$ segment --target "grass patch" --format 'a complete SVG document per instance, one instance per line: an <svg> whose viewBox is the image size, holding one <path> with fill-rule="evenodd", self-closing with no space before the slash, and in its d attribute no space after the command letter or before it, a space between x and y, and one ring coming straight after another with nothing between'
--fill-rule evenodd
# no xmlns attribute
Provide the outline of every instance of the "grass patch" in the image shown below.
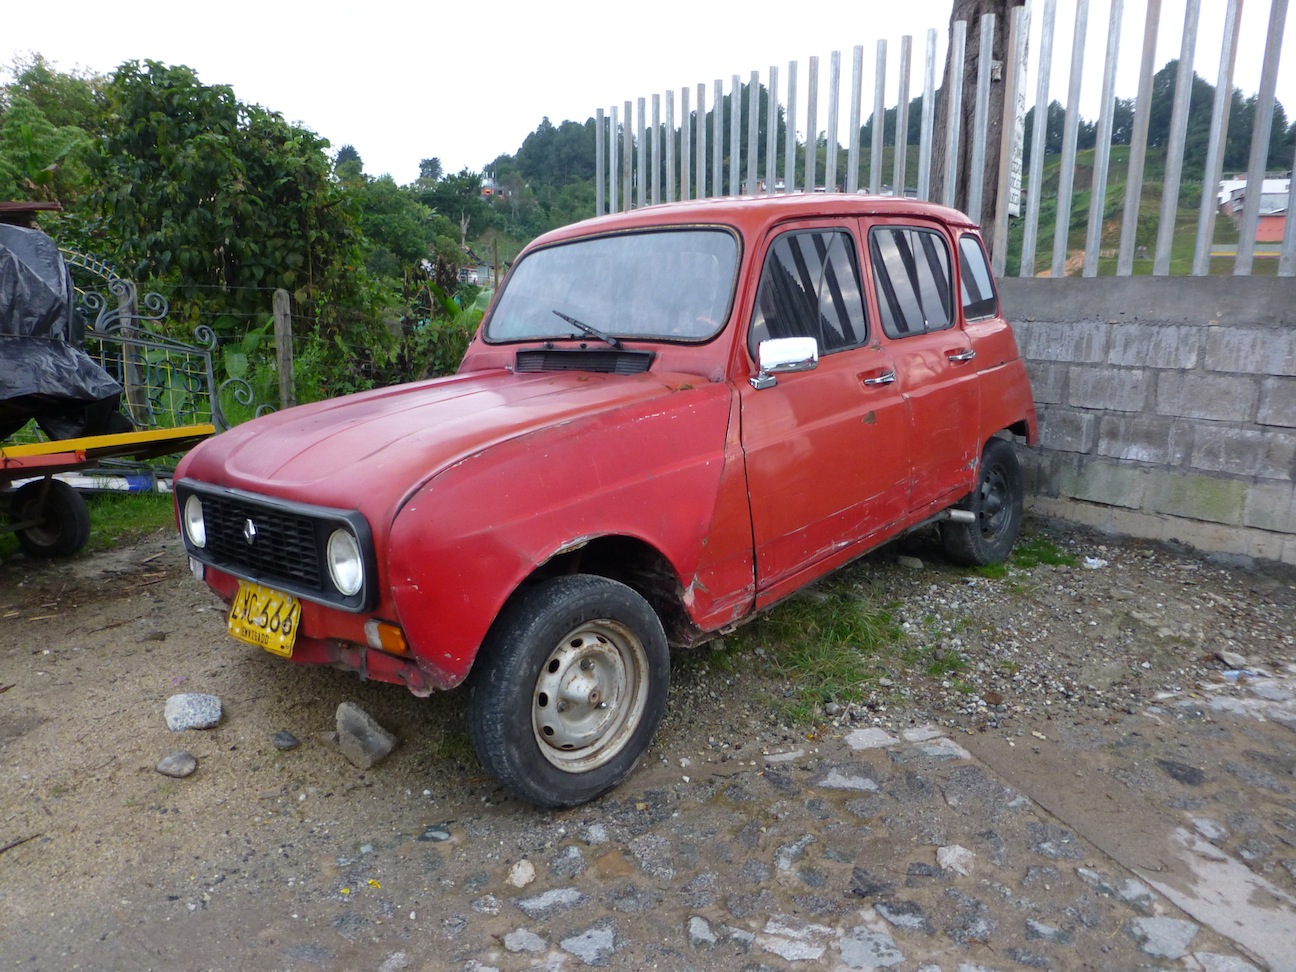
<svg viewBox="0 0 1296 972"><path fill-rule="evenodd" d="M1042 564L1066 566L1078 566L1078 560L1055 543L1041 536L1032 536L1019 541L1015 546L1010 558L1013 566L1024 569L1029 569Z"/></svg>
<svg viewBox="0 0 1296 972"><path fill-rule="evenodd" d="M735 664L739 657L759 660L762 673L786 686L769 692L773 706L789 721L802 725L821 722L823 704L829 701L843 703L863 701L867 684L882 675L879 653L900 638L900 630L888 607L880 604L846 574L787 601L742 629L720 652L712 652L716 666Z"/></svg>

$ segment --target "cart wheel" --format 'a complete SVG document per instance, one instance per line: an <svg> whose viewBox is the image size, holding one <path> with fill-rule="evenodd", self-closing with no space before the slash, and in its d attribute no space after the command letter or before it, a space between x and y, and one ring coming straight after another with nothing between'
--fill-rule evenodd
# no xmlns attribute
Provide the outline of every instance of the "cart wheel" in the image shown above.
<svg viewBox="0 0 1296 972"><path fill-rule="evenodd" d="M60 557L73 555L84 547L90 536L90 514L84 499L73 489L63 481L51 479L26 483L13 493L11 508L11 520L17 522L36 521L30 525L15 530L20 546L29 557Z"/></svg>

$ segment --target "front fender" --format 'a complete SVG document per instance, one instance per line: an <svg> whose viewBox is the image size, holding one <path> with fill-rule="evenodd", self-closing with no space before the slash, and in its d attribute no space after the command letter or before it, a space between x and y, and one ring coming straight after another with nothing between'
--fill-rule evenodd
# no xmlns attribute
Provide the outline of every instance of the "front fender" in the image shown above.
<svg viewBox="0 0 1296 972"><path fill-rule="evenodd" d="M705 620L711 611L733 610L725 598L742 601L752 586L750 535L736 426L736 400L726 383L681 386L660 397L536 430L470 455L429 480L394 516L388 546L388 575L400 623L416 657L453 685L465 676L488 629L507 600L535 569L555 554L598 536L635 537L659 551L676 572L690 613ZM705 597L697 598L695 579L706 577Z"/></svg>

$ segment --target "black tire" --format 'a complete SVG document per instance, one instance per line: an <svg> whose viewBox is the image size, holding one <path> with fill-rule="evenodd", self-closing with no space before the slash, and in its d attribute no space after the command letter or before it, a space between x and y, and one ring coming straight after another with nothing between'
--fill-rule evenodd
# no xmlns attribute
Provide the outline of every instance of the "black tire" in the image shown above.
<svg viewBox="0 0 1296 972"><path fill-rule="evenodd" d="M75 490L60 480L52 479L28 482L14 491L10 509L10 517L12 522L36 521L33 525L17 529L15 533L20 545L27 556L44 558L70 556L80 551L88 541L90 534L90 515L85 501Z"/></svg>
<svg viewBox="0 0 1296 972"><path fill-rule="evenodd" d="M994 437L987 444L981 458L977 488L958 506L973 513L976 519L973 523L942 522L941 527L943 545L948 556L957 563L967 566L980 566L1003 562L1007 558L1019 534L1023 512L1023 484L1020 466L1012 442Z"/></svg>
<svg viewBox="0 0 1296 972"><path fill-rule="evenodd" d="M646 600L631 588L615 581L591 575L571 575L547 580L514 599L495 622L477 658L470 681L469 724L473 745L484 768L515 794L541 807L569 807L590 800L621 783L648 748L664 713L669 681L669 654L661 621Z"/></svg>

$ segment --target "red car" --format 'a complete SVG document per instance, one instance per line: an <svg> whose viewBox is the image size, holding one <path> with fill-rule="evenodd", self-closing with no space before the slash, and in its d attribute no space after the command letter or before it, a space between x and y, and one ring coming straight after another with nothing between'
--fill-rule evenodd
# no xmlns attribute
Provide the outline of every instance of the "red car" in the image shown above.
<svg viewBox="0 0 1296 972"><path fill-rule="evenodd" d="M193 449L176 472L176 507L194 571L228 603L231 634L298 663L337 665L424 695L469 681L471 736L483 765L515 793L539 805L564 807L588 800L621 782L648 747L666 705L670 647L695 646L907 530L938 523L951 558L970 565L1001 561L1017 538L1023 485L1011 436L1035 443L1036 419L1028 378L999 303L977 228L957 211L904 199L829 194L674 203L585 221L534 240L515 263L455 375L294 408L247 423Z"/></svg>

